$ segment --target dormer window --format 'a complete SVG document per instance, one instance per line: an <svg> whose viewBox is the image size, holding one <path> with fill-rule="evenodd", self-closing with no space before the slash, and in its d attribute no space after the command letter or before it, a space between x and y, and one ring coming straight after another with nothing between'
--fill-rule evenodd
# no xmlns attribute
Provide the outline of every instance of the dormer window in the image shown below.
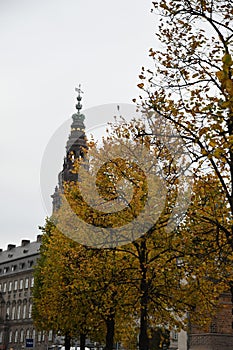
<svg viewBox="0 0 233 350"><path fill-rule="evenodd" d="M25 263L20 263L19 265L20 269L24 269L25 265Z"/></svg>
<svg viewBox="0 0 233 350"><path fill-rule="evenodd" d="M28 266L31 267L33 266L34 262L33 260L29 260L28 262Z"/></svg>

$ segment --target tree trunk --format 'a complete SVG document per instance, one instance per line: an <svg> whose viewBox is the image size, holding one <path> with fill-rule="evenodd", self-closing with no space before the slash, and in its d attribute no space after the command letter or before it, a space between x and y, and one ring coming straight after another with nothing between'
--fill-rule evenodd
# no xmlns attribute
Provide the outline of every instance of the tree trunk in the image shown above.
<svg viewBox="0 0 233 350"><path fill-rule="evenodd" d="M65 350L70 350L71 344L71 338L68 332L67 334L66 332L65 337L65 345L64 343L65 347Z"/></svg>
<svg viewBox="0 0 233 350"><path fill-rule="evenodd" d="M85 350L86 336L86 334L82 333L80 335L80 350Z"/></svg>
<svg viewBox="0 0 233 350"><path fill-rule="evenodd" d="M148 350L149 348L149 340L147 331L148 323L147 318L148 320L148 286L147 281L146 252L146 242L144 238L141 243L140 260L141 274L140 291L142 294L140 301L140 323L139 344L139 350Z"/></svg>
<svg viewBox="0 0 233 350"><path fill-rule="evenodd" d="M149 348L149 340L147 332L147 295L143 295L141 299L140 319L140 325L139 344L139 350L148 350Z"/></svg>
<svg viewBox="0 0 233 350"><path fill-rule="evenodd" d="M111 314L106 321L107 332L106 333L106 343L105 350L111 350L113 349L114 341L115 322L115 315L113 314Z"/></svg>

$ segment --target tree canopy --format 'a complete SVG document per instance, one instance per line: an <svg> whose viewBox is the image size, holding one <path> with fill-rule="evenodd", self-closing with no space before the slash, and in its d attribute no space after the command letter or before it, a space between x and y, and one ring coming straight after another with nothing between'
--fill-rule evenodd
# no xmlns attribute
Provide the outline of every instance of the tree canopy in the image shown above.
<svg viewBox="0 0 233 350"><path fill-rule="evenodd" d="M34 317L38 326L47 329L51 328L76 337L78 332L97 337L100 332L105 334L106 350L112 350L114 341L126 339L128 330L135 334L139 331L139 350L149 350L149 338L158 325L166 329L172 326L184 326L186 312L190 313L193 321L207 322L217 301L217 297L229 284L232 288L233 234L232 216L233 212L233 81L232 77L233 9L231 1L179 0L153 1L153 10L159 17L159 27L157 35L161 49L149 51L154 63L154 70L142 68L139 87L144 95L139 97L138 108L142 110L143 118L126 123L123 119L110 127L110 134L99 148L90 143L90 155L88 162L78 160L74 170L80 174L81 182L64 184L64 193L61 208L46 225L41 257L36 272ZM189 197L190 173L193 181L192 196Z"/></svg>

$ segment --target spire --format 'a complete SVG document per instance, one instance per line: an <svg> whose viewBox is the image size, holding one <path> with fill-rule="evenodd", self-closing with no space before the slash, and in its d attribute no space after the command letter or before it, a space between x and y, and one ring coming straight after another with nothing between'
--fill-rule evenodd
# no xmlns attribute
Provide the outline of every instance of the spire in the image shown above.
<svg viewBox="0 0 233 350"><path fill-rule="evenodd" d="M80 102L82 99L81 95L79 94L82 93L83 95L83 91L81 89L81 85L80 83L78 88L75 88L75 91L78 92L77 100L78 102L76 105L76 108L78 112L78 115L80 115L80 111L82 108L82 104Z"/></svg>
<svg viewBox="0 0 233 350"><path fill-rule="evenodd" d="M79 83L79 87L74 89L77 93L78 91L77 102L76 106L77 112L72 115L71 131L66 144L66 155L64 159L63 167L62 171L58 174L58 188L55 189L54 195L52 195L53 201L53 211L56 211L60 206L59 195L59 191L63 192L63 183L67 181L78 181L78 174L73 172L74 161L79 158L84 158L85 153L84 149L88 149L85 131L85 124L84 126L85 115L80 113L82 108L81 99L82 101L81 93L83 93L81 90L81 86Z"/></svg>

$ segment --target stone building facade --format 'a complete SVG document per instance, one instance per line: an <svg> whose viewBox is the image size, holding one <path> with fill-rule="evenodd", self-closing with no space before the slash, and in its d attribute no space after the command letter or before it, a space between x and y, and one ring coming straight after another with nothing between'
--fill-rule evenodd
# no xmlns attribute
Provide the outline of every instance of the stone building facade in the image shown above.
<svg viewBox="0 0 233 350"><path fill-rule="evenodd" d="M49 345L53 343L53 335L50 331L48 335L44 332L37 332L33 326L32 313L32 291L34 283L33 269L39 256L39 251L41 243L41 236L39 235L34 243L27 240L22 240L21 245L17 247L10 243L5 251L0 250L0 336L0 350L6 350L10 349L15 350L21 350L32 347L37 350L44 350L48 349Z"/></svg>

